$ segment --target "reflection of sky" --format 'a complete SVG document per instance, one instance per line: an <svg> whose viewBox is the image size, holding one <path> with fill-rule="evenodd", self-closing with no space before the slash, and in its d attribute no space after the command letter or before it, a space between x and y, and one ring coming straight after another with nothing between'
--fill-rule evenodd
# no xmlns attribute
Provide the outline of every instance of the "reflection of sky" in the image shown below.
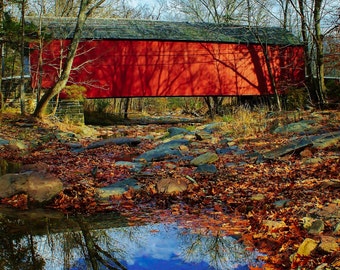
<svg viewBox="0 0 340 270"><path fill-rule="evenodd" d="M135 227L113 228L105 231L106 238L100 237L96 243L103 249L108 251L113 255L130 270L157 269L167 270L178 269L195 269L199 270L208 269L248 269L247 265L255 261L255 254L245 251L243 246L239 244L236 240L230 237L224 237L216 238L190 234L185 231L181 231L174 225L154 224L156 225L150 225ZM55 243L53 252L49 251L46 237L39 237L38 253L45 258L46 264L45 269L64 269L63 264L63 260L62 247ZM70 260L73 270L87 269L83 257L80 252L81 248L79 246L73 248L71 253ZM91 231L94 236L101 231Z"/></svg>

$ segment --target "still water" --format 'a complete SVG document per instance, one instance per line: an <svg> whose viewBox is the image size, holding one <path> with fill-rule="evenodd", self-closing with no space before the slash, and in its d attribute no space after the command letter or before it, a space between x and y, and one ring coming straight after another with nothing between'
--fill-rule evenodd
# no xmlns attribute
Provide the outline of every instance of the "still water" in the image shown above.
<svg viewBox="0 0 340 270"><path fill-rule="evenodd" d="M208 232L193 233L190 229L183 228L176 223L164 224L143 224L136 226L129 226L124 218L116 214L108 214L89 217L67 217L60 214L39 210L17 214L9 213L5 209L0 209L0 269L32 269L36 270L43 269L53 270L60 269L84 270L93 269L127 269L131 270L154 269L168 270L173 269L236 269L241 270L250 269L248 267L262 264L256 260L256 253L248 251L234 238L221 235L213 235Z"/></svg>

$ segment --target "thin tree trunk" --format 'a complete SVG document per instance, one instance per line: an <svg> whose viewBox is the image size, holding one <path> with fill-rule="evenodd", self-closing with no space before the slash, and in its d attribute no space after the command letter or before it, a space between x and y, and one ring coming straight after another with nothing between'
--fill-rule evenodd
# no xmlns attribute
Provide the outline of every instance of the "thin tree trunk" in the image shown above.
<svg viewBox="0 0 340 270"><path fill-rule="evenodd" d="M323 36L321 32L321 27L320 23L321 19L321 12L322 0L315 0L314 15L315 38L316 50L316 59L317 63L316 67L317 71L317 76L318 88L317 88L319 96L319 102L321 103L321 107L324 103L324 94L326 87L325 88L324 73L324 65L323 44Z"/></svg>
<svg viewBox="0 0 340 270"><path fill-rule="evenodd" d="M106 0L100 0L93 6L89 9L91 4L91 0L81 0L79 11L78 15L75 29L74 34L65 63L65 64L60 77L54 87L50 89L46 92L38 103L33 115L38 118L43 118L45 112L47 108L49 102L52 98L63 90L67 84L72 67L73 61L76 55L77 48L81 38L83 28L85 24L87 18L92 12L96 8L102 4Z"/></svg>
<svg viewBox="0 0 340 270"><path fill-rule="evenodd" d="M3 111L4 107L4 101L2 91L2 84L3 66L3 39L4 38L0 37L0 113ZM0 0L0 31L2 34L4 29L3 24L4 6L3 0Z"/></svg>
<svg viewBox="0 0 340 270"><path fill-rule="evenodd" d="M20 86L20 103L21 113L23 116L26 112L25 103L25 76L24 78L25 72L25 12L26 0L22 0L21 13L21 52L20 50L21 58L21 67Z"/></svg>

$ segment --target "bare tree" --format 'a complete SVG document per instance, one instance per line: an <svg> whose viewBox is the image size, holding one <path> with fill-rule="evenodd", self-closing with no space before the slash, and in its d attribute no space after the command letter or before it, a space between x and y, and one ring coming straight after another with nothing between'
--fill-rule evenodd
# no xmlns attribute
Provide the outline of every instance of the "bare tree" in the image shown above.
<svg viewBox="0 0 340 270"><path fill-rule="evenodd" d="M96 2L89 0L81 0L80 4L79 11L72 41L70 45L68 54L60 77L54 86L46 92L38 103L33 115L38 118L43 118L45 111L50 100L64 89L67 83L72 67L73 61L75 57L79 42L80 42L83 28L85 24L87 18L91 15L93 11L106 1L104 0L100 0Z"/></svg>

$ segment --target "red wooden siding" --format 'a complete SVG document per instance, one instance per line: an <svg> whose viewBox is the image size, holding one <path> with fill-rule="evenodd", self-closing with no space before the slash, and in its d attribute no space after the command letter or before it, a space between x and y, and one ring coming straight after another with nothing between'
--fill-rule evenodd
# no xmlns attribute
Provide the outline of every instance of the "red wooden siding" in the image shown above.
<svg viewBox="0 0 340 270"><path fill-rule="evenodd" d="M273 94L261 46L254 44L238 44L166 41L106 40L93 40L80 42L78 50L78 54L74 61L73 68L69 84L77 84L84 85L87 89L87 98L122 97L182 96L215 96L258 95ZM269 47L270 58L275 77L276 83L280 91L283 91L292 84L300 84L304 79L303 47L299 46L289 46L281 47L276 45ZM44 46L43 55L42 88L51 88L56 80L60 65L60 52L63 51L66 56L68 41L62 40L55 40ZM39 51L32 45L31 54L32 86L36 87L38 80L37 66Z"/></svg>

